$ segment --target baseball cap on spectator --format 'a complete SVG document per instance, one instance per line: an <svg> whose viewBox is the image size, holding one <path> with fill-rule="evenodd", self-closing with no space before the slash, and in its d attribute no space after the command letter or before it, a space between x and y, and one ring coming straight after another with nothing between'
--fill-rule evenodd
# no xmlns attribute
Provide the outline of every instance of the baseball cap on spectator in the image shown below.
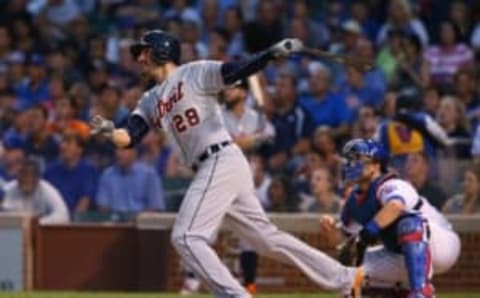
<svg viewBox="0 0 480 298"><path fill-rule="evenodd" d="M181 15L180 18L182 22L189 22L194 24L199 28L203 27L202 26L202 21L198 14L195 11L186 9Z"/></svg>
<svg viewBox="0 0 480 298"><path fill-rule="evenodd" d="M341 26L341 28L344 32L348 33L357 34L362 34L362 30L361 27L357 21L353 20L347 20L349 21L345 21Z"/></svg>
<svg viewBox="0 0 480 298"><path fill-rule="evenodd" d="M7 58L7 62L10 64L21 64L25 63L25 54L19 51L15 51L11 53L10 53Z"/></svg>
<svg viewBox="0 0 480 298"><path fill-rule="evenodd" d="M3 148L6 150L20 149L24 149L26 144L25 140L20 136L15 134L6 134L2 139Z"/></svg>
<svg viewBox="0 0 480 298"><path fill-rule="evenodd" d="M307 66L309 76L311 76L316 73L320 71L324 71L330 75L331 73L330 69L323 63L318 61L313 61L308 64L308 68Z"/></svg>
<svg viewBox="0 0 480 298"><path fill-rule="evenodd" d="M38 66L42 67L46 65L46 60L44 56L40 54L36 53L34 53L29 57L28 62L31 65Z"/></svg>

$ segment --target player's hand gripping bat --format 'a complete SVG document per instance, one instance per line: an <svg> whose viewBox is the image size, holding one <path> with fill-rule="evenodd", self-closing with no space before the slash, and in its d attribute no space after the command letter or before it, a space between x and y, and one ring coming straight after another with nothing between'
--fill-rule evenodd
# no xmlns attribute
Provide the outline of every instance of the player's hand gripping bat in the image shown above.
<svg viewBox="0 0 480 298"><path fill-rule="evenodd" d="M305 46L300 39L291 38L293 39L285 39L271 47L273 54L277 57L285 57L291 54L302 53L313 57L328 60L340 64L345 65L349 65L361 68L364 71L370 71L373 67L373 62L369 59L347 55L337 54L332 54L328 52L318 49Z"/></svg>

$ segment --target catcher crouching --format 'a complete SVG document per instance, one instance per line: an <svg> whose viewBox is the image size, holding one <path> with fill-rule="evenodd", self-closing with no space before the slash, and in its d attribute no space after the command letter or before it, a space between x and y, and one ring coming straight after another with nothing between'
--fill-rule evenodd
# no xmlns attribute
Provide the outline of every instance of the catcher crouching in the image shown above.
<svg viewBox="0 0 480 298"><path fill-rule="evenodd" d="M460 253L460 240L445 217L416 192L412 185L387 171L388 157L382 145L373 140L361 139L354 139L345 144L342 153L345 160L343 171L345 182L354 185L344 205L338 223L332 216L324 216L321 221L325 231L332 232L339 228L349 237L340 248L339 260L345 264L362 266L363 270L363 297L374 297L431 298L435 297L435 290L431 281L433 274L440 274L449 270L456 262Z"/></svg>

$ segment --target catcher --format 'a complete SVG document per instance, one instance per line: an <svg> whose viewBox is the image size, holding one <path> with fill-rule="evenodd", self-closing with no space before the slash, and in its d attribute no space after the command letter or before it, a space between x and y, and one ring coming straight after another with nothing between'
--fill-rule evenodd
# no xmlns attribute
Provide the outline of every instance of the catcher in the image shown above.
<svg viewBox="0 0 480 298"><path fill-rule="evenodd" d="M435 298L435 291L431 281L432 274L438 274L448 271L457 261L460 251L460 241L447 219L418 194L411 184L387 172L388 157L382 145L376 141L364 139L354 139L345 144L342 154L345 159L343 172L346 183L352 183L353 187L341 212L339 225L350 237L343 249L341 256L344 260L349 258L348 249L356 249L356 265L362 263L364 287L387 288L405 288L408 292L397 291L398 297L419 298ZM337 223L333 217L326 216L321 219L324 230L335 231ZM366 249L367 247L379 242L383 245ZM388 297L395 297L394 291L389 291Z"/></svg>

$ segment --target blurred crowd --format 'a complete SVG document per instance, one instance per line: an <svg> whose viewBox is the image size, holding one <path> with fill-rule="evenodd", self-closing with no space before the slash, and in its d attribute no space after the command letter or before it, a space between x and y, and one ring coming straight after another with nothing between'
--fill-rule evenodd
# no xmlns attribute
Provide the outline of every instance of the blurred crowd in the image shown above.
<svg viewBox="0 0 480 298"><path fill-rule="evenodd" d="M331 61L300 55L271 63L259 76L265 104L259 108L246 81L219 95L229 132L250 160L259 197L268 212L337 212L346 187L342 184L340 148L345 141L354 137L378 138L392 155L392 169L406 178L439 209L451 213L471 214L480 212L480 125L480 75L480 2L473 0L196 0L16 0L0 2L0 121L1 149L0 165L1 209L29 211L44 215L44 222L72 220L127 220L141 211L176 211L193 174L192 170L181 165L161 131L152 131L137 148L116 150L107 139L91 136L87 120L98 113L122 126L142 94L153 83L141 75L129 52L129 47L147 29L162 28L180 38L182 63L200 59L237 60L263 50L285 37L299 38L308 46L374 61L374 68L366 69L356 64L340 65Z"/></svg>

